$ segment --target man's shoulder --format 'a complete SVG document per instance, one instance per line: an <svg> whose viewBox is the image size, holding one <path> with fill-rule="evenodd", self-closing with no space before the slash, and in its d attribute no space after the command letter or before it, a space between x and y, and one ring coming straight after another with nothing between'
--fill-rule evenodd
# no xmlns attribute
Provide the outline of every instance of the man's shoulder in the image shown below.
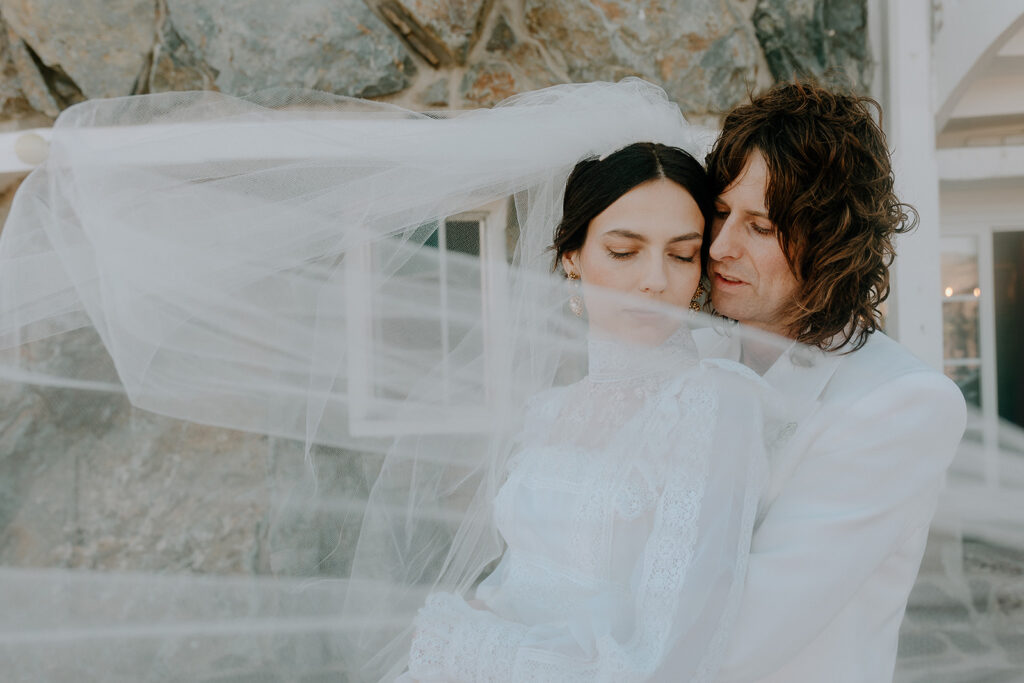
<svg viewBox="0 0 1024 683"><path fill-rule="evenodd" d="M942 373L928 365L909 350L882 332L877 331L870 334L865 344L859 349L846 353L841 351L832 352L839 354L839 361L834 374L825 391L824 399L843 397L849 399L878 390L892 390L899 386L910 384L919 385L934 397L943 396L952 401L962 403L962 396L957 386Z"/></svg>

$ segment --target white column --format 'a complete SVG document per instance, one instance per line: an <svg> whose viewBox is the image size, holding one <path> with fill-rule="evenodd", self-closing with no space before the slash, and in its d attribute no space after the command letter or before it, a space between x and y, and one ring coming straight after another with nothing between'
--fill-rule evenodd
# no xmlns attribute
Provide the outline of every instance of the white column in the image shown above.
<svg viewBox="0 0 1024 683"><path fill-rule="evenodd" d="M888 332L931 366L940 369L942 360L942 322L941 318L938 174L931 87L931 4L929 0L888 0L881 8L887 20L884 61L886 66L885 109L884 123L893 155L897 196L916 208L920 216L920 224L914 232L897 238L897 252L887 324Z"/></svg>

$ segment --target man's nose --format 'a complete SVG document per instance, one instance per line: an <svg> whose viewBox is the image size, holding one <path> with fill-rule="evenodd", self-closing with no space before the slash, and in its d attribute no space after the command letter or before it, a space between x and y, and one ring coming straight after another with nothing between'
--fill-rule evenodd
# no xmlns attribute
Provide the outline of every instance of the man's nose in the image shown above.
<svg viewBox="0 0 1024 683"><path fill-rule="evenodd" d="M709 249L709 256L711 260L720 261L738 258L742 250L742 222L736 217L731 215L717 222L712 231L712 239Z"/></svg>

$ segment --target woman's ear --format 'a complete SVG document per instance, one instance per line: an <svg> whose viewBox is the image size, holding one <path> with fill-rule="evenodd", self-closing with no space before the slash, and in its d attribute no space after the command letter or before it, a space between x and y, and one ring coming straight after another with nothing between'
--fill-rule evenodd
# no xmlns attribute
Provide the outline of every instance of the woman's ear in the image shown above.
<svg viewBox="0 0 1024 683"><path fill-rule="evenodd" d="M562 266L567 276L574 273L578 278L580 275L580 270L578 266L578 251L572 251L570 252L565 252L562 256Z"/></svg>

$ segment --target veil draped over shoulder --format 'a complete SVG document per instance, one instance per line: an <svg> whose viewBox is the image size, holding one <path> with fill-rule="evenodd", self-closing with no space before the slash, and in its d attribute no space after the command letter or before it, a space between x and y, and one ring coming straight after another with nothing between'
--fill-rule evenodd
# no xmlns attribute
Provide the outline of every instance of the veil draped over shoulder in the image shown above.
<svg viewBox="0 0 1024 683"><path fill-rule="evenodd" d="M350 680L393 680L406 667L416 612L435 595L470 595L505 552L492 510L523 439L526 416L553 387L575 386L593 361L586 322L570 313L565 279L552 273L550 245L567 176L577 161L644 140L679 146L702 158L709 135L689 125L660 89L637 79L620 82L559 86L511 98L496 108L437 118L388 105L306 92L274 91L239 99L213 93L174 93L81 103L64 112L54 127L48 160L21 185L0 241L0 368L4 442L15 445L0 460L0 662L9 681L311 680L343 674ZM532 631L531 647L555 657L593 659L606 679L629 669L641 680L671 662L674 671L712 676L738 595L764 458L785 430L784 400L739 363L698 358L689 345L692 362L651 366L669 382L696 369L714 377L716 409L705 413L706 443L679 429L645 441L643 456L672 475L678 453L703 454L677 492L698 480L702 494L683 523L693 543L678 548L671 568L638 565L634 572L669 572L629 620L583 636L574 625ZM690 312L656 309L684 335L744 335L748 332ZM606 445L629 434L604 417L622 415L621 403L589 415ZM661 357L623 343L620 371ZM653 424L686 425L687 410L664 402ZM650 522L658 529L671 485L665 484ZM586 428L560 442L575 447L599 433ZM557 433L561 413L542 412ZM665 544L679 542L673 533L651 534Z"/></svg>

